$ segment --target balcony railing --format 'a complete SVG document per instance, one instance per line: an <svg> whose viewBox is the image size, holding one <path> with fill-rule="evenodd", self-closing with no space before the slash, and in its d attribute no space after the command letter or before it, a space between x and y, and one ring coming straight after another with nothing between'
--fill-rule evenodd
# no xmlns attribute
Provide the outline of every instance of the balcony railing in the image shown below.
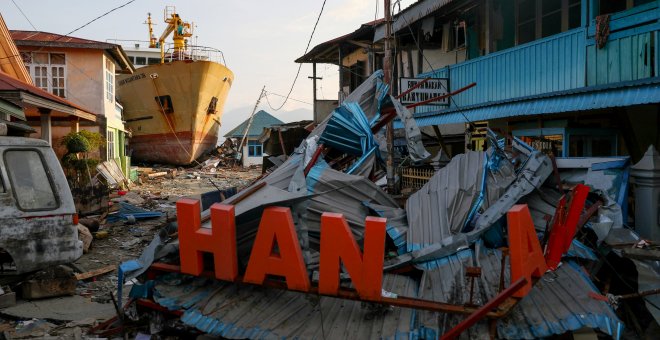
<svg viewBox="0 0 660 340"><path fill-rule="evenodd" d="M455 96L450 104L450 108L462 107L590 86L657 76L659 51L658 41L660 28L658 4L654 2L615 14L610 17L610 34L604 47L599 49L595 43L595 20L588 27L578 28L501 51L419 75L420 78L428 77L449 78L449 90L455 90L475 82L477 86ZM441 110L447 107L429 106L417 107L417 112L429 112Z"/></svg>

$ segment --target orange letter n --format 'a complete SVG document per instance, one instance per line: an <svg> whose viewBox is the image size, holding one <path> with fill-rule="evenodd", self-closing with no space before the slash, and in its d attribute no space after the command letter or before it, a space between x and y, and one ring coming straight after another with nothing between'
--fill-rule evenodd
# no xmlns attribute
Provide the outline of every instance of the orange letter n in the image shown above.
<svg viewBox="0 0 660 340"><path fill-rule="evenodd" d="M546 263L541 248L540 243L536 235L532 219L527 206L522 204L514 206L507 212L510 256L511 283L524 276L527 280L527 284L517 291L513 296L518 297L523 297L527 295L532 287L532 277L541 277L547 269Z"/></svg>
<svg viewBox="0 0 660 340"><path fill-rule="evenodd" d="M377 301L381 300L385 239L386 220L383 218L367 217L365 222L364 253L361 252L345 220L341 214L333 213L323 213L321 221L320 262L319 294L337 295L339 288L340 259L344 265L350 276L353 284L359 295L366 300Z"/></svg>
<svg viewBox="0 0 660 340"><path fill-rule="evenodd" d="M198 276L204 269L202 252L207 252L213 254L216 279L234 281L238 275L238 267L236 247L236 238L234 212L234 206L215 203L211 208L211 219L212 229L200 228L200 201L188 199L180 199L176 204L179 235L179 248L181 267L181 272Z"/></svg>
<svg viewBox="0 0 660 340"><path fill-rule="evenodd" d="M281 207L269 207L264 210L251 253L247 268L243 279L245 283L262 284L268 275L280 276L285 278L288 289L293 290L308 292L310 287L310 283L292 218L290 209Z"/></svg>

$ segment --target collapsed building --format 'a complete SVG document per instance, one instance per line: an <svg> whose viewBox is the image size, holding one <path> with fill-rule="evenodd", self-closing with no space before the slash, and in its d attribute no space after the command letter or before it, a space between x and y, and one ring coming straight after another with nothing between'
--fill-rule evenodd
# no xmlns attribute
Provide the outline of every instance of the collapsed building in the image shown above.
<svg viewBox="0 0 660 340"><path fill-rule="evenodd" d="M615 338L652 331L659 315L657 295L658 261L647 255L653 249L634 231L625 227L630 161L627 157L599 159L552 158L517 138L488 131L486 151L469 151L442 162L434 161L439 169L417 190L407 197L386 192L383 188L386 152L382 127L396 116L406 127L401 135L406 147L394 151L418 163L435 159L425 148L411 112L389 93L381 71L377 71L345 98L279 165L242 191L221 203L235 214L235 222L222 221L222 226L235 223L236 257L235 280L217 280L218 258L198 255L199 272L192 276L182 266L184 235L199 222L205 236L215 232L218 221L211 209L200 212L198 205L178 202L178 239L171 230L160 232L140 258L120 264L119 297L125 281L133 282L123 321L147 317L161 321L166 314L193 330L227 338L435 338L442 337L531 339L587 330ZM375 302L357 293L356 274L343 265L339 295L319 294L317 286L321 278L323 220L328 212L341 214L357 246L366 248L367 221L370 216L385 218L384 256L381 268L374 269L382 276L381 296ZM263 215L274 207L285 208L289 213L306 280L312 283L309 292L292 291L288 278L269 276L258 286L241 281L255 251L259 230L270 223ZM544 250L549 271L543 272L523 298L512 298L522 282L514 273L515 246L511 236L512 211L520 210L524 203L535 240ZM100 335L121 331L121 326L111 321L94 330ZM646 156L657 165L658 153L651 148ZM273 246L275 257L285 250L279 240ZM639 329L631 329L626 325L638 323Z"/></svg>

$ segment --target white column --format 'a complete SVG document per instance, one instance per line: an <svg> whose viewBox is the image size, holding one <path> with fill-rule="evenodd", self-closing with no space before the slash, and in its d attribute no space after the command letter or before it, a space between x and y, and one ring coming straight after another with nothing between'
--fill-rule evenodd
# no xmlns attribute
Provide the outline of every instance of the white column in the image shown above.
<svg viewBox="0 0 660 340"><path fill-rule="evenodd" d="M51 116L50 115L51 110L47 109L39 109L41 125L41 139L45 140L46 141L50 144L52 145Z"/></svg>

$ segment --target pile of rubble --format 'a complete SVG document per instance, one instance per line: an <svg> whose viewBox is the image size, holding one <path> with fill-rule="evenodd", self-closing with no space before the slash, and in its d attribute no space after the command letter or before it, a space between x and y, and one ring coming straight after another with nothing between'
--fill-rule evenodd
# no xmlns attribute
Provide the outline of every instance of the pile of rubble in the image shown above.
<svg viewBox="0 0 660 340"><path fill-rule="evenodd" d="M387 152L381 127L396 116L405 124L406 156L417 163L430 159L410 112L388 93L380 72L375 73L320 125L274 170L223 203L234 206L239 273L244 273L260 225L262 212L271 205L290 209L306 270L312 282L318 282L319 268L321 216L324 212L341 213L358 245L363 243L367 216L386 217L386 255L383 269L383 303L400 307L389 307L258 286L246 286L238 290L234 284L215 280L211 274L196 277L179 273L179 240L165 234L155 237L139 258L121 264L119 288L125 282L133 282L127 310L139 310L129 315L133 325L159 316L155 334L165 335L183 330L228 338L299 337L307 338L384 337L436 338L446 333L465 338L538 338L568 333L587 332L616 338L633 334L640 336L657 331L659 259L651 257L657 248L626 227L629 161L627 157L604 159L553 159L515 138L505 139L489 130L487 151L468 151L442 163L427 183L408 197L395 197L385 191L384 160ZM521 281L513 277L510 260L521 255L508 253L512 243L507 215L513 212L529 216L526 226L538 234L537 249L544 249L548 272L537 273L540 277L522 299L499 300L503 294L513 294ZM124 324L115 322L97 334L114 334L125 331ZM202 228L210 228L209 209L201 213ZM282 287L283 281L275 279L268 286ZM634 276L618 274L633 267ZM465 315L473 313L468 326L463 321ZM347 279L351 275L342 267L342 278ZM646 254L631 257L631 249ZM498 308L477 311L487 305ZM629 325L645 325L631 329Z"/></svg>

